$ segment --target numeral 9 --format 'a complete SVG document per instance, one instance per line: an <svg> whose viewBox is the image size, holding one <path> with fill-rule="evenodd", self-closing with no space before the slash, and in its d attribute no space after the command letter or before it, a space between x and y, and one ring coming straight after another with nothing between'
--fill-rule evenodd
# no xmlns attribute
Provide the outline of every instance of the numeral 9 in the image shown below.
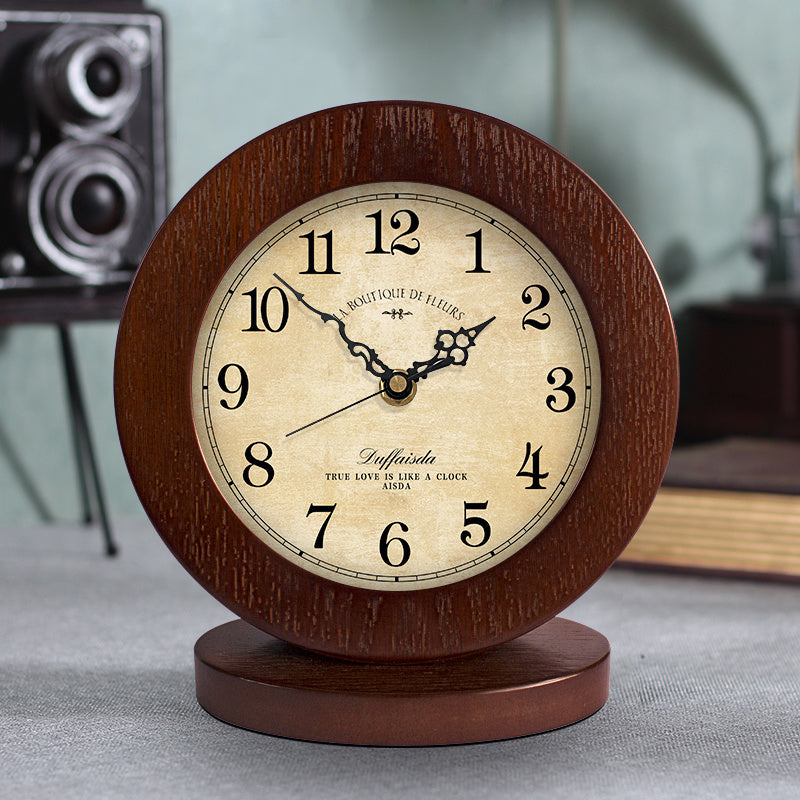
<svg viewBox="0 0 800 800"><path fill-rule="evenodd" d="M218 374L218 383L223 392L238 396L233 404L224 398L219 402L223 407L230 410L233 410L243 405L248 394L249 388L249 380L246 372L244 368L238 364L232 363L224 365ZM228 375L232 370L239 372L238 382L234 384L229 383Z"/></svg>

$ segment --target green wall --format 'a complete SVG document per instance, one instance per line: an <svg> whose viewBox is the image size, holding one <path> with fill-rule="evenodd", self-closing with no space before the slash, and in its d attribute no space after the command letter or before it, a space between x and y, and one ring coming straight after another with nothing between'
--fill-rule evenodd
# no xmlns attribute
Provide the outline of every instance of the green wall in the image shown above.
<svg viewBox="0 0 800 800"><path fill-rule="evenodd" d="M765 275L748 253L749 232L763 205L765 174L770 195L788 208L793 188L800 76L800 3L790 0L571 0L567 41L564 151L602 185L632 222L659 268L676 315L693 302L758 292ZM245 141L282 122L323 107L370 99L422 99L464 106L495 115L551 141L554 135L553 92L553 3L540 0L160 0L168 25L170 181L175 201L211 166ZM75 519L80 513L56 331L44 327L19 327L0 332L0 524ZM93 322L75 327L79 364L112 517L142 514L129 482L116 437L111 384L116 325Z"/></svg>

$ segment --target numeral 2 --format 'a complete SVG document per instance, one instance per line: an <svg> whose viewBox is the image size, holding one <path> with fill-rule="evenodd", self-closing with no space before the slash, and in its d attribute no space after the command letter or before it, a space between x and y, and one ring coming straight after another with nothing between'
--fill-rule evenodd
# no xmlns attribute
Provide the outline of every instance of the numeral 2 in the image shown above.
<svg viewBox="0 0 800 800"><path fill-rule="evenodd" d="M538 301L531 310L524 315L522 322L522 328L531 327L538 330L543 330L549 327L551 320L550 315L545 312L536 317L536 312L540 311L548 305L550 300L550 294L544 286L535 284L527 287L523 290L522 297L522 301L527 305L534 303L534 295L531 294L531 290L535 290L538 295Z"/></svg>

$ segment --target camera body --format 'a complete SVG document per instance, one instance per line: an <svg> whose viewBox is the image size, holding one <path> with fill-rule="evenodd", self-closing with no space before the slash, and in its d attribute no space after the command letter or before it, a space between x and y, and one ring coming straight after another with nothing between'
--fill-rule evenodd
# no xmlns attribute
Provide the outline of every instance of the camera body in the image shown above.
<svg viewBox="0 0 800 800"><path fill-rule="evenodd" d="M62 289L129 283L142 255L167 211L163 28L162 17L136 3L45 3L9 8L0 3L0 283L0 289Z"/></svg>

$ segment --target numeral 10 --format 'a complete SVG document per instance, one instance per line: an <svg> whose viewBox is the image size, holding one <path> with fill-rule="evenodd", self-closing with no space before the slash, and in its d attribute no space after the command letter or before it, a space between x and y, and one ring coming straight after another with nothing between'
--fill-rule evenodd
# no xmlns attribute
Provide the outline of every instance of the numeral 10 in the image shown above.
<svg viewBox="0 0 800 800"><path fill-rule="evenodd" d="M255 288L242 294L250 299L249 309L250 323L249 327L242 329L243 332L266 332L277 333L283 330L288 321L289 307L288 299L283 289L277 286L271 286L263 294L259 304L258 297L258 290ZM279 299L279 307L276 315L274 305L270 305L270 297L273 292L277 292Z"/></svg>

